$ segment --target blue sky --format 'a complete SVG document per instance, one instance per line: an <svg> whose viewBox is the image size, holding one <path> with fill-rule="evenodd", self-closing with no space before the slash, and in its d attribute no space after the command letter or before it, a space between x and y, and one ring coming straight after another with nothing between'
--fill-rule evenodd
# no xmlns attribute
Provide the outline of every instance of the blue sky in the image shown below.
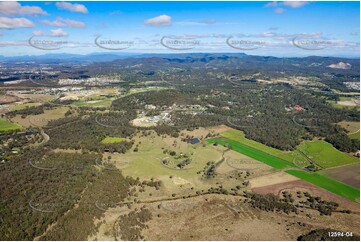
<svg viewBox="0 0 361 242"><path fill-rule="evenodd" d="M28 2L0 2L0 55L10 56L23 55L35 55L53 53L68 53L85 54L97 52L131 52L154 53L210 52L243 52L256 55L289 56L308 56L313 55L359 57L360 21L360 2L191 2ZM49 46L49 41L58 42Z"/></svg>

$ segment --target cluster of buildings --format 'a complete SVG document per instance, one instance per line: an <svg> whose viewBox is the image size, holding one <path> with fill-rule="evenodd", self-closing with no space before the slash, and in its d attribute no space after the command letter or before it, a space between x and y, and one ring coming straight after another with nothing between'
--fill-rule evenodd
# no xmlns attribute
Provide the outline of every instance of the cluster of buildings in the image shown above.
<svg viewBox="0 0 361 242"><path fill-rule="evenodd" d="M76 85L95 86L99 86L113 84L121 83L122 81L123 80L116 79L112 79L104 77L91 77L93 78L81 79L59 79L58 81L58 85Z"/></svg>
<svg viewBox="0 0 361 242"><path fill-rule="evenodd" d="M189 114L196 115L200 113L205 112L206 108L199 105L179 105L173 104L173 105L168 107L168 106L161 107L161 109L160 114L149 117L146 116L146 111L140 111L138 115L137 122L139 122L145 124L151 124L155 125L159 123L170 124L171 124L171 112L174 111L182 111L187 114ZM145 109L148 110L156 110L158 106L152 105L145 105Z"/></svg>
<svg viewBox="0 0 361 242"><path fill-rule="evenodd" d="M359 91L360 89L360 82L344 82L344 86L345 84L347 88L357 90Z"/></svg>

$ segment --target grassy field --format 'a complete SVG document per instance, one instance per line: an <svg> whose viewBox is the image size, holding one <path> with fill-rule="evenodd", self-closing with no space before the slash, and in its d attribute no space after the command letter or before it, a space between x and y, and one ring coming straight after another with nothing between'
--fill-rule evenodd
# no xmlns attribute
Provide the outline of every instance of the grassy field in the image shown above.
<svg viewBox="0 0 361 242"><path fill-rule="evenodd" d="M314 141L310 142L305 142L296 147L305 154L316 163L323 168L327 168L359 162L357 158L344 153L336 149L330 144L324 141Z"/></svg>
<svg viewBox="0 0 361 242"><path fill-rule="evenodd" d="M221 183L227 190L241 184L242 180L237 180L234 175L239 171L231 167L225 162L221 163L217 169L217 175L211 179L207 179L202 176L203 170L207 165L207 162L211 161L216 162L222 159L222 155L226 148L220 145L216 147L202 144L192 145L185 142L181 141L181 136L176 138L168 136L164 137L159 136L153 131L152 135L144 136L139 133L133 138L135 143L134 146L138 144L138 152L131 149L124 154L111 153L104 153L103 160L107 159L111 156L110 160L114 162L117 168L121 170L123 175L144 180L148 180L152 178L161 181L165 186L157 192L153 189L147 189L147 193L139 193L140 199L149 199L148 193L152 193L152 197L169 197L173 193L186 195L191 193L194 194L196 190L206 190L213 186L214 187ZM167 166L161 163L162 158L170 157L169 153L164 153L165 149L174 151L178 154L186 154L191 158L192 162L183 169L178 169L172 166ZM269 172L272 168L239 153L233 151L225 153L228 158L237 161L243 160L254 161L253 167L259 168L262 172ZM228 178L231 174L235 178ZM193 186L194 190L190 190Z"/></svg>
<svg viewBox="0 0 361 242"><path fill-rule="evenodd" d="M316 173L309 173L304 171L296 170L288 170L286 172L310 183L325 189L333 193L346 198L352 201L355 201L360 198L360 191L357 189L337 181L327 177L321 175Z"/></svg>
<svg viewBox="0 0 361 242"><path fill-rule="evenodd" d="M360 122L353 122L347 121L343 121L338 123L341 127L345 128L348 132L348 136L352 139L360 139Z"/></svg>
<svg viewBox="0 0 361 242"><path fill-rule="evenodd" d="M152 177L157 177L173 175L189 181L193 183L198 180L196 172L203 169L207 162L211 160L215 161L221 158L221 152L215 150L211 147L195 146L191 146L175 138L168 137L169 140L163 139L156 135L145 137L135 137L135 143L142 142L139 146L138 152L128 151L127 153L118 156L114 155L117 160L129 162L129 163L124 170L124 174L135 177L139 176L149 180ZM163 154L163 148L176 151L178 153L191 154L192 162L190 166L193 169L183 170L175 170L164 167L161 163L161 158L169 156L168 154ZM172 146L173 140L177 140L177 147Z"/></svg>
<svg viewBox="0 0 361 242"><path fill-rule="evenodd" d="M349 135L350 138L353 139L358 139L359 141L360 137L360 131L358 131L358 132L350 134Z"/></svg>
<svg viewBox="0 0 361 242"><path fill-rule="evenodd" d="M40 103L24 103L22 104L17 104L9 107L10 110L13 111L25 109L26 107L30 107L39 106L42 104Z"/></svg>
<svg viewBox="0 0 361 242"><path fill-rule="evenodd" d="M173 88L165 87L143 87L139 88L131 88L127 93L122 95L123 97L126 96L138 93L152 91L156 91L172 89Z"/></svg>
<svg viewBox="0 0 361 242"><path fill-rule="evenodd" d="M352 133L356 132L360 130L360 122L356 121L342 121L337 124L344 128L349 132Z"/></svg>
<svg viewBox="0 0 361 242"><path fill-rule="evenodd" d="M250 147L286 161L291 162L295 164L299 167L304 167L310 164L309 163L306 158L299 154L299 150L305 154L309 158L315 162L319 165L324 168L328 168L352 163L358 162L358 158L350 156L336 149L330 144L324 141L305 142L297 146L297 150L288 152L283 151L267 146L255 141L245 138L244 132L237 130L232 129L221 133L221 136L231 140L233 140ZM352 126L353 130L357 129L357 125L352 122Z"/></svg>
<svg viewBox="0 0 361 242"><path fill-rule="evenodd" d="M293 156L292 152L285 152L265 145L255 141L245 138L245 135L243 131L235 130L236 129L232 129L221 133L221 136L231 140L237 141L243 144L258 150L262 150L264 152L287 161L292 162L294 157Z"/></svg>
<svg viewBox="0 0 361 242"><path fill-rule="evenodd" d="M34 102L37 102L42 103L50 101L54 99L56 97L52 95L42 94L21 94L17 93L16 96L23 99L30 99Z"/></svg>
<svg viewBox="0 0 361 242"><path fill-rule="evenodd" d="M223 145L223 146L230 145L232 149L238 152L257 160L262 162L272 167L279 169L281 169L289 167L296 167L293 163L286 161L267 153L265 153L252 147L243 144L237 141L228 139L213 138L208 140L208 143L211 144L217 143Z"/></svg>
<svg viewBox="0 0 361 242"><path fill-rule="evenodd" d="M123 141L126 139L119 137L109 137L109 136L105 138L100 142L104 144L109 144L118 143Z"/></svg>
<svg viewBox="0 0 361 242"><path fill-rule="evenodd" d="M285 169L287 173L295 176L312 184L316 185L329 191L336 194L346 198L352 201L359 199L360 193L358 189L352 187L327 177L321 175L317 173L312 173L294 169L297 167L292 163L288 162L279 158L263 152L254 148L240 143L234 140L223 138L213 138L208 140L208 143L211 144L217 143L225 146L230 145L232 149L238 152L250 157L254 159L262 162L272 167L279 169ZM341 154L346 155L346 154L340 152ZM327 144L329 143L323 142ZM317 142L316 145L317 148ZM335 153L332 154L335 155Z"/></svg>
<svg viewBox="0 0 361 242"><path fill-rule="evenodd" d="M60 108L56 108L49 110L45 110L43 114L35 115L30 115L25 118L21 118L21 115L17 115L11 120L14 122L24 127L31 127L29 126L36 127L42 127L47 125L50 120L53 120L62 118L66 115L64 114L70 109L67 107L58 107Z"/></svg>
<svg viewBox="0 0 361 242"><path fill-rule="evenodd" d="M22 129L22 127L13 123L7 121L3 119L0 119L0 132L14 131L18 131Z"/></svg>
<svg viewBox="0 0 361 242"><path fill-rule="evenodd" d="M339 101L327 100L327 102L331 104L333 107L343 109L355 109L360 110L360 106L358 100L360 98L348 97L340 97L340 99Z"/></svg>
<svg viewBox="0 0 361 242"><path fill-rule="evenodd" d="M110 107L112 102L112 100L110 99L104 99L100 100L84 101L79 101L72 103L72 105L80 107L88 106L89 107Z"/></svg>

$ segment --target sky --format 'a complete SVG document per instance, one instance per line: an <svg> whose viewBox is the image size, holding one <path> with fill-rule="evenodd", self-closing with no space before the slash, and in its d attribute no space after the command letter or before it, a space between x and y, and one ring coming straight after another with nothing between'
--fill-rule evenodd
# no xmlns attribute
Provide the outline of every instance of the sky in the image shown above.
<svg viewBox="0 0 361 242"><path fill-rule="evenodd" d="M7 56L52 54L60 53L86 54L99 52L138 53L240 52L252 55L262 55L283 57L322 56L359 57L360 47L360 2L302 2L298 1L282 2L138 2L75 2L71 1L63 2L30 2L12 2L0 2L0 55Z"/></svg>

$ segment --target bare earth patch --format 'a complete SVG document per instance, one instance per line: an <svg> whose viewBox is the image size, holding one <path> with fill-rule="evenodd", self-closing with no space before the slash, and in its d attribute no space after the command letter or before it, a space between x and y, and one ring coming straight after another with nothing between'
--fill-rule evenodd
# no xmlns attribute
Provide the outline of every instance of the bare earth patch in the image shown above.
<svg viewBox="0 0 361 242"><path fill-rule="evenodd" d="M356 164L352 164L334 168L321 171L322 174L336 180L357 188L360 188L360 163L354 163Z"/></svg>
<svg viewBox="0 0 361 242"><path fill-rule="evenodd" d="M19 99L17 97L9 95L0 95L0 104L6 104L15 102Z"/></svg>
<svg viewBox="0 0 361 242"><path fill-rule="evenodd" d="M268 185L261 187L253 188L252 191L256 193L262 194L266 194L271 193L277 195L281 194L282 191L289 189L305 189L311 193L312 194L316 194L326 200L330 201L334 201L340 204L340 206L350 209L353 211L360 211L359 204L355 203L352 202L344 198L338 196L328 191L323 189L301 180L296 180L298 181L291 181L277 184L273 185Z"/></svg>
<svg viewBox="0 0 361 242"><path fill-rule="evenodd" d="M273 185L280 184L287 182L295 181L299 180L297 177L290 175L284 172L280 171L281 172L277 172L270 174L250 179L250 183L252 188L256 188L261 187Z"/></svg>
<svg viewBox="0 0 361 242"><path fill-rule="evenodd" d="M359 102L358 104L357 102L352 100L353 101L338 101L337 104L344 106L359 106Z"/></svg>

